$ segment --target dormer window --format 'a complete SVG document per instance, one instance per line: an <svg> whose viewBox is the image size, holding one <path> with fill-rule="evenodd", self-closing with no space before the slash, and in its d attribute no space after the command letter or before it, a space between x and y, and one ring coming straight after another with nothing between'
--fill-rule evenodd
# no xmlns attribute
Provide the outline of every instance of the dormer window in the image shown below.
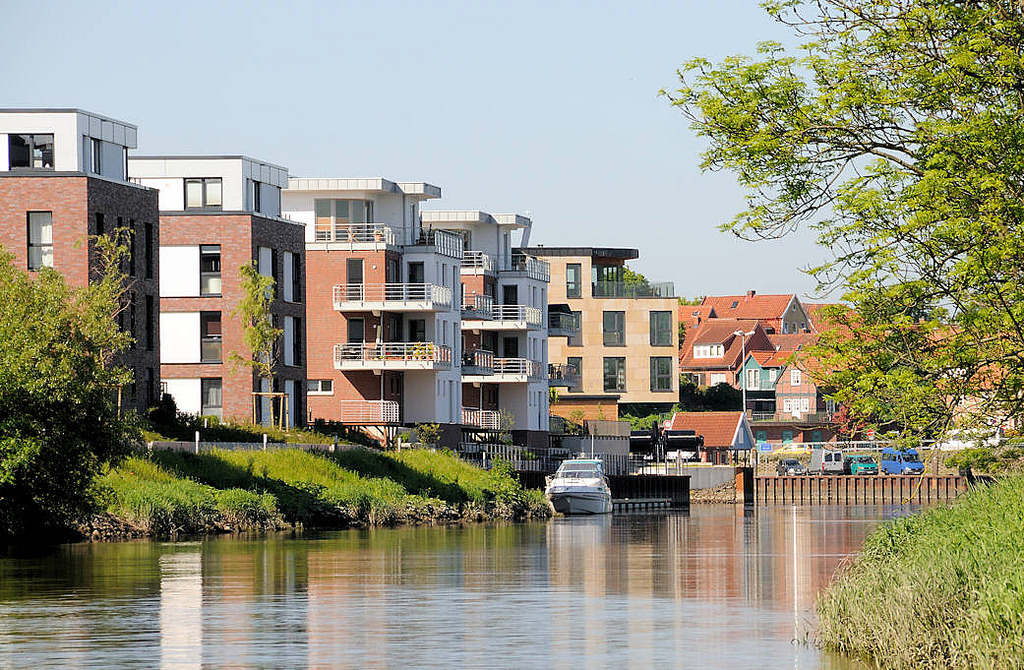
<svg viewBox="0 0 1024 670"><path fill-rule="evenodd" d="M733 309L737 308L738 304L738 301L733 301L731 305L731 309Z"/></svg>
<svg viewBox="0 0 1024 670"><path fill-rule="evenodd" d="M54 170L54 134L9 134L9 142L8 151L10 169L20 168L43 169Z"/></svg>
<svg viewBox="0 0 1024 670"><path fill-rule="evenodd" d="M724 345L718 344L712 345L694 345L693 349L694 355L693 353L694 358L720 358L724 356Z"/></svg>

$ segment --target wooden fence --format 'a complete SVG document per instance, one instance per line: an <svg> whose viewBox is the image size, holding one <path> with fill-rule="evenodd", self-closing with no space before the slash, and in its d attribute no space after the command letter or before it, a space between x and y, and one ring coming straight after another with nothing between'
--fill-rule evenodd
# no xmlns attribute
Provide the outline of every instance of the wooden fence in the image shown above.
<svg viewBox="0 0 1024 670"><path fill-rule="evenodd" d="M892 504L927 503L951 500L968 489L968 478L959 476L916 475L844 475L840 476L809 475L805 476L758 476L754 478L754 495L756 504Z"/></svg>

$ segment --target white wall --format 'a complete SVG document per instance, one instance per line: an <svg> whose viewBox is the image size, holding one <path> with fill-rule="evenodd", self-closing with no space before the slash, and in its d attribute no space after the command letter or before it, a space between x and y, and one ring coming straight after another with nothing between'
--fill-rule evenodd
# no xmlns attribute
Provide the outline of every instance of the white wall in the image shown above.
<svg viewBox="0 0 1024 670"><path fill-rule="evenodd" d="M199 415L201 411L201 380L197 378L193 379L164 379L163 382L166 385L167 391L174 399L178 409L183 412Z"/></svg>
<svg viewBox="0 0 1024 670"><path fill-rule="evenodd" d="M160 360L162 364L175 363L199 363L201 358L200 341L200 312L160 312Z"/></svg>
<svg viewBox="0 0 1024 670"><path fill-rule="evenodd" d="M160 278L160 297L195 297L200 295L200 254L198 245L182 246L159 246Z"/></svg>
<svg viewBox="0 0 1024 670"><path fill-rule="evenodd" d="M62 112L24 112L0 113L0 143L3 147L0 157L0 171L9 171L9 163L7 154L8 134L13 133L54 134L54 170L59 171L84 172L89 166L88 157L82 154L82 136L103 140L104 145L103 166L104 176L121 180L122 149L136 147L137 133L135 127L123 122L74 111Z"/></svg>

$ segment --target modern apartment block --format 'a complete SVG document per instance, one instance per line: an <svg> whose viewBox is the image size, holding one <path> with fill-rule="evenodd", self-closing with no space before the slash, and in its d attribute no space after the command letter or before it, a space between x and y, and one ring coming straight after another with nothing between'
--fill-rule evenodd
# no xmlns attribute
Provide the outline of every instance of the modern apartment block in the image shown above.
<svg viewBox="0 0 1024 670"><path fill-rule="evenodd" d="M134 182L159 190L160 220L160 313L161 370L165 388L183 411L244 421L270 422L272 398L253 393L285 393L290 426L305 423L306 357L304 226L281 217L281 190L287 183L287 168L243 156L229 156L132 156L127 164ZM276 290L271 309L275 326L284 331L277 353L273 388L246 366L231 360L232 353L250 360L253 354L244 342L243 322L235 313L243 294L239 269L254 262L261 274L275 279Z"/></svg>
<svg viewBox="0 0 1024 670"><path fill-rule="evenodd" d="M134 335L134 345L118 361L134 372L134 383L121 390L121 404L143 412L156 401L160 390L158 288L159 261L157 251L160 237L156 191L129 182L127 175L127 150L137 145L137 129L134 125L78 109L0 109L0 242L21 267L33 272L49 266L62 274L71 286L86 287L97 267L95 244L89 237L128 230L131 255L125 268L129 281L126 301L118 317L118 326Z"/></svg>
<svg viewBox="0 0 1024 670"><path fill-rule="evenodd" d="M420 203L441 196L440 188L424 182L395 182L384 179L292 178L282 196L285 214L305 226L308 289L308 408L310 417L355 425L376 426L429 422L443 425L445 443L458 442L462 403L459 276L464 254L461 235L420 225Z"/></svg>
<svg viewBox="0 0 1024 670"><path fill-rule="evenodd" d="M548 300L550 310L566 304L579 325L579 334L564 340L552 338L549 355L551 362L579 372L579 382L562 392L552 411L567 418L572 412L581 411L587 419L615 419L615 416L592 416L587 413L600 406L610 396L618 396L619 404L641 403L670 406L678 400L678 302L671 283L653 283L627 274L625 262L639 257L636 249L577 247L538 247L527 248L526 252L550 262L551 282Z"/></svg>
<svg viewBox="0 0 1024 670"><path fill-rule="evenodd" d="M466 430L484 432L500 429L503 414L516 444L538 447L547 447L549 406L549 372L554 372L555 384L560 379L556 371L549 370L547 301L550 272L548 263L525 253L513 243L527 246L532 225L530 218L515 214L494 214L473 210L425 211L421 213L421 224L427 231L455 233L462 242L464 250L460 272L462 395L462 422Z"/></svg>

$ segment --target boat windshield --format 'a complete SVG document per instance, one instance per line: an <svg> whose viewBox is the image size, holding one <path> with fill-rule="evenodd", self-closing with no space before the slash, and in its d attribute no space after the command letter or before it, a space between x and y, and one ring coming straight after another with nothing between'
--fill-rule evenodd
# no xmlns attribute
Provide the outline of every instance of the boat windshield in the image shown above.
<svg viewBox="0 0 1024 670"><path fill-rule="evenodd" d="M590 464L571 464L560 467L558 471L558 476L570 478L596 478L601 476L600 471L597 466Z"/></svg>

